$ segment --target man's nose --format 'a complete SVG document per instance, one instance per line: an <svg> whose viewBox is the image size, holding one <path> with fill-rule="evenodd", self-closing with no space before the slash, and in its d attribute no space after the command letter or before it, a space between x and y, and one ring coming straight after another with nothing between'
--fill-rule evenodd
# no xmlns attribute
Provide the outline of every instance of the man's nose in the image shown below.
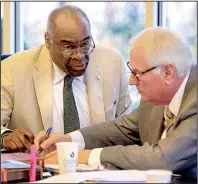
<svg viewBox="0 0 198 184"><path fill-rule="evenodd" d="M84 58L85 56L84 52L83 54L80 47L79 47L75 50L77 51L73 54L72 58L75 59L79 59L77 60Z"/></svg>
<svg viewBox="0 0 198 184"><path fill-rule="evenodd" d="M133 74L130 74L128 81L129 86L130 85L134 85L138 86L138 79L137 81L136 76L135 78Z"/></svg>

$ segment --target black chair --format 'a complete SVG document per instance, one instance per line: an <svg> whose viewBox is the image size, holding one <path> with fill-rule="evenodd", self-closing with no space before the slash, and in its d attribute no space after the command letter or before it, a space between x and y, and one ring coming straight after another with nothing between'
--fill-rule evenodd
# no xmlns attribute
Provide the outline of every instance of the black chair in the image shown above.
<svg viewBox="0 0 198 184"><path fill-rule="evenodd" d="M1 61L2 61L12 55L10 54L1 54Z"/></svg>

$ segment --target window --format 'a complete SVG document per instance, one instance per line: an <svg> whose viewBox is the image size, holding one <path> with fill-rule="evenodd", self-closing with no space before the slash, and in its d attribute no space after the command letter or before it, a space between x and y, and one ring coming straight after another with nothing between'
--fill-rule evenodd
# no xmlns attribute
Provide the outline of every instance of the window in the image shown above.
<svg viewBox="0 0 198 184"><path fill-rule="evenodd" d="M175 31L179 32L181 35L185 37L191 48L191 49L195 56L196 56L197 46L197 3L195 2L162 2L164 3L163 6L164 6L163 10L165 18L163 25L172 29Z"/></svg>
<svg viewBox="0 0 198 184"><path fill-rule="evenodd" d="M156 3L152 2L115 2L109 1L111 2L3 2L1 8L1 45L3 44L1 51L4 53L12 53L32 48L44 43L44 35L46 28L47 19L50 12L54 9L68 4L72 4L77 6L84 10L90 20L92 28L92 34L95 42L99 44L119 50L123 56L126 63L129 59L130 39L139 32L145 28L151 26L156 26L157 22L178 32L182 34L186 39L191 47L192 51L196 57L197 41L197 16L197 6L196 2L160 2ZM133 102L139 101L139 97L134 86L129 86ZM162 22L157 15L157 9L159 14L162 18ZM156 5L160 5L159 10Z"/></svg>
<svg viewBox="0 0 198 184"><path fill-rule="evenodd" d="M144 29L145 21L145 3L141 2L137 3L138 2L20 2L21 8L22 17L23 17L21 22L24 35L24 49L28 49L38 45L44 43L44 33L46 29L47 18L50 12L57 7L63 6L66 4L70 4L75 5L79 7L85 11L89 18L92 26L92 31L93 37L96 43L109 47L114 47L118 49L122 54L125 60L128 60L129 44L130 38L140 31Z"/></svg>
<svg viewBox="0 0 198 184"><path fill-rule="evenodd" d="M1 37L1 49L2 53L7 54L14 53L15 51L14 47L15 43L15 37L14 16L14 12L15 14L14 7L14 2L1 2Z"/></svg>
<svg viewBox="0 0 198 184"><path fill-rule="evenodd" d="M0 41L1 47L0 51L2 54L2 47L3 41L2 37L3 37L2 31L3 27L3 19L4 13L3 8L4 10L3 6L4 4L2 1L1 6L1 22L0 35L1 33L0 38L1 38Z"/></svg>
<svg viewBox="0 0 198 184"><path fill-rule="evenodd" d="M19 38L23 40L17 40L17 42L23 42L22 46L23 44L22 50L26 50L44 43L44 34L46 29L47 21L48 16L52 10L58 7L60 3L58 2L18 2L20 3L20 7L21 21L20 19L21 26L21 30L23 33L23 38Z"/></svg>
<svg viewBox="0 0 198 184"><path fill-rule="evenodd" d="M23 42L24 48L22 49L27 49L38 46L40 44L44 43L44 34L46 30L46 25L48 16L51 11L56 8L68 4L76 5L85 11L91 23L91 27L93 38L96 43L107 47L114 48L120 51L126 63L129 59L130 39L139 32L145 28L145 2L80 2L20 2L21 18L21 27L23 31ZM134 106L131 108L136 108L139 103L140 97L138 94L135 86L130 86L129 88L131 97L133 101Z"/></svg>

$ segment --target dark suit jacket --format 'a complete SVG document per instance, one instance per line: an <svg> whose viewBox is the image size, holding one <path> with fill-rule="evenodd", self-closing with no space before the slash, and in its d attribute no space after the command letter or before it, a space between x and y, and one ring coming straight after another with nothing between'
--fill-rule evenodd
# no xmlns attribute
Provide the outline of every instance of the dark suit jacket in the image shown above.
<svg viewBox="0 0 198 184"><path fill-rule="evenodd" d="M162 131L163 131L164 114L165 106L155 106L150 103L141 102L139 108L137 109L129 115L121 117L112 122L98 124L94 126L88 127L80 130L85 140L85 148L90 149L102 147L106 147L101 151L101 163L109 163L124 169L136 169L140 170L155 169L169 169L178 173L182 172L192 177L196 177L197 153L197 122L196 118L197 114L197 87L196 68L192 68L184 93L178 115L175 119L170 134L166 138L161 140Z"/></svg>

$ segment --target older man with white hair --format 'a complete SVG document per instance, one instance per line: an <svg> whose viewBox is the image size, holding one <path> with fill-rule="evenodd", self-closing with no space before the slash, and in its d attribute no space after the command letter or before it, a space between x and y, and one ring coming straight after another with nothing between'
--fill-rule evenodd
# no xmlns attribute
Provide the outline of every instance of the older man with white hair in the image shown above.
<svg viewBox="0 0 198 184"><path fill-rule="evenodd" d="M129 115L120 117L114 121L95 125L61 136L52 134L48 140L42 143L45 132L41 132L35 139L36 146L44 149L48 148L55 143L61 141L79 141L81 148L87 149L79 152L79 163L85 163L94 166L102 164L109 163L123 169L137 169L141 170L154 169L168 169L180 174L192 177L196 177L197 153L197 123L196 119L197 113L196 105L197 101L197 84L196 69L193 62L192 54L189 47L183 39L175 33L165 28L156 27L150 28L143 31L134 38L130 54L130 60L127 64L131 71L129 82L130 86L135 84L142 98L139 108ZM46 157L49 161L56 157L56 152L52 152Z"/></svg>

